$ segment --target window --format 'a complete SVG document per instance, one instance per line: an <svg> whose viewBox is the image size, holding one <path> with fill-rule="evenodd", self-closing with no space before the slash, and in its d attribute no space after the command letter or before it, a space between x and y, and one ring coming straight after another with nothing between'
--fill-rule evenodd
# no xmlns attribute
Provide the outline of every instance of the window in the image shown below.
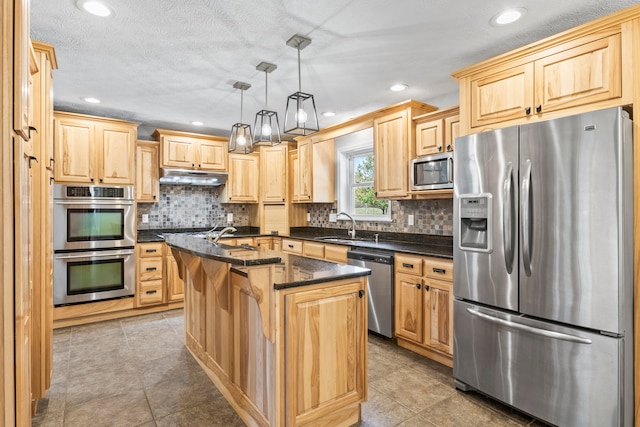
<svg viewBox="0 0 640 427"><path fill-rule="evenodd" d="M345 211L358 220L379 221L390 221L390 201L376 199L374 193L374 169L375 159L373 153L372 130L367 130L369 134L361 135L350 135L343 137L344 141L336 141L338 164L337 182L338 192L338 212Z"/></svg>

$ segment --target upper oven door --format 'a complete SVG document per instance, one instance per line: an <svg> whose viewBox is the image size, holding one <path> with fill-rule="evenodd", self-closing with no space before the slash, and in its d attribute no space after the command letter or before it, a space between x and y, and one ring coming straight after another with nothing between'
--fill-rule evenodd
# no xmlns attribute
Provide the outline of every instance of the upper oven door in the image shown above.
<svg viewBox="0 0 640 427"><path fill-rule="evenodd" d="M411 162L411 190L418 190L453 189L453 158L452 153L445 153L432 156L428 156L414 159Z"/></svg>
<svg viewBox="0 0 640 427"><path fill-rule="evenodd" d="M110 200L79 200L57 199L54 203L54 212L53 216L54 226L53 238L55 251L82 250L105 248L134 247L135 241L134 201Z"/></svg>

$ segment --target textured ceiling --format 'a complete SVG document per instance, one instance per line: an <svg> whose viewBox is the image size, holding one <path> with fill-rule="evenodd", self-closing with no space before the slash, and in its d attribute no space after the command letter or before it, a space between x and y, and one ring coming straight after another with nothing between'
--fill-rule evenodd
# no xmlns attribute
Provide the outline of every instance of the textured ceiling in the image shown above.
<svg viewBox="0 0 640 427"><path fill-rule="evenodd" d="M303 91L314 94L319 112L336 111L334 118L319 117L321 127L341 122L373 110L411 98L443 107L457 104L457 84L450 76L452 71L640 2L623 0L327 0L104 0L116 13L108 18L99 18L81 11L74 0L31 0L31 34L33 39L53 44L56 49L59 67L54 73L54 101L56 109L127 119L141 123L140 136L144 138L156 127L226 135L240 117L240 92L231 85L237 80L253 85L244 95L244 122L253 125L254 115L264 104L264 74L254 67L263 60L279 66L269 76L269 107L279 112L282 127L287 96L298 90L297 51L285 42L296 33L311 37L312 44L301 51ZM492 16L507 7L525 7L528 11L523 20L510 26L494 27L488 24ZM387 87L396 82L408 83L410 89L397 93L389 91ZM100 99L102 104L90 105L81 100L90 96ZM194 120L205 122L203 128L189 125Z"/></svg>

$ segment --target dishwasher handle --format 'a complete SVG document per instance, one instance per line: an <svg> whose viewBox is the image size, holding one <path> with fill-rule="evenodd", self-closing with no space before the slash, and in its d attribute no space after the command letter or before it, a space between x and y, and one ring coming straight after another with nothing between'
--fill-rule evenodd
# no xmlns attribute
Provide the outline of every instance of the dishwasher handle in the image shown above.
<svg viewBox="0 0 640 427"><path fill-rule="evenodd" d="M358 250L349 250L347 253L347 258L356 260L365 261L383 264L393 265L394 256L393 253L389 253L373 252Z"/></svg>

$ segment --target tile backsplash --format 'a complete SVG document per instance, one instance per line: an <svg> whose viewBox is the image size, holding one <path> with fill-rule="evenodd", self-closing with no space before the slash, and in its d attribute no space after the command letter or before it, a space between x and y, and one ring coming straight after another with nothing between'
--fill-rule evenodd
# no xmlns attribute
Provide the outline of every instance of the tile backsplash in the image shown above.
<svg viewBox="0 0 640 427"><path fill-rule="evenodd" d="M409 233L453 236L453 199L442 199L440 200L419 200L391 201L391 222L357 222L356 229L362 230L388 232ZM338 228L343 229L349 226L347 221L329 222L329 215L334 207L333 204L309 204L309 210L310 216L309 227ZM414 226L408 226L408 218L410 214L414 215Z"/></svg>
<svg viewBox="0 0 640 427"><path fill-rule="evenodd" d="M220 204L220 193L224 187L187 186L179 185L160 185L160 200L156 203L137 203L137 222L139 230L181 228L202 228L211 227L215 224L222 225L227 225L227 213L233 213L232 226L248 226L250 221L250 213L248 205L230 204ZM149 214L149 223L142 223L142 214Z"/></svg>

